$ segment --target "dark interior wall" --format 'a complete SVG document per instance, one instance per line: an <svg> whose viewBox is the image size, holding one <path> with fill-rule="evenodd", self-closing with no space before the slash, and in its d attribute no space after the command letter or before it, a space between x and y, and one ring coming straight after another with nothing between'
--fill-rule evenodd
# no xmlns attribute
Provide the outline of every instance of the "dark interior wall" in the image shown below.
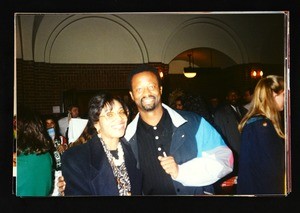
<svg viewBox="0 0 300 213"><path fill-rule="evenodd" d="M81 114L85 115L87 110L88 102L92 95L93 95L99 91L107 91L121 96L131 105L128 91L127 78L130 71L135 68L139 64L56 64L38 63L30 61L17 60L17 105L25 104L43 114L52 114L52 106L60 106L61 114L65 113L69 104L78 104L81 109ZM163 65L160 63L151 63L151 65L161 67L167 70L167 66Z"/></svg>
<svg viewBox="0 0 300 213"><path fill-rule="evenodd" d="M168 94L176 89L180 89L191 95L196 96L200 96L207 99L213 96L216 96L220 98L220 100L224 99L227 90L231 88L237 89L241 92L248 87L254 87L260 78L254 79L250 78L250 74L251 68L255 66L250 64L246 64L244 65L238 65L230 67L223 69L209 70L197 73L196 77L190 79L185 77L183 74L169 75L167 82ZM271 75L271 74L284 76L284 70L283 65L265 64L260 64L258 65L254 65L259 67L264 72L264 76Z"/></svg>
<svg viewBox="0 0 300 213"><path fill-rule="evenodd" d="M209 73L211 74L198 73L196 77L192 78L187 78L182 74L173 74L168 76L168 87L167 85L168 91L166 92L170 93L176 89L180 89L191 95L196 96L201 95L199 96L205 97L212 96L219 93L220 86L224 83L223 80L222 74L223 73L219 72L217 73Z"/></svg>
<svg viewBox="0 0 300 213"><path fill-rule="evenodd" d="M67 106L72 103L78 104L81 110L81 116L86 115L89 100L98 90L105 90L123 97L127 103L132 104L128 93L127 78L130 71L138 65L136 64L54 64L38 63L30 61L17 60L17 104L25 104L44 114L52 114L52 106L60 106L62 115L66 110ZM212 96L224 97L224 92L227 88L232 87L240 89L250 84L254 84L258 81L249 78L249 67L245 65L240 65L226 69L214 71L210 71L198 73L196 77L191 79L185 78L183 74L177 75L172 74L167 75L168 66L160 63L154 63L151 65L161 67L166 74L163 83L163 102L168 103L168 95L174 90L179 88L194 96L201 96L205 98ZM272 74L283 74L283 66L275 65L263 65L265 75Z"/></svg>
<svg viewBox="0 0 300 213"><path fill-rule="evenodd" d="M109 90L123 90L127 89L127 78L129 71L138 65L132 64L105 65L93 64L48 64L29 61L17 60L17 104L25 104L44 114L52 113L52 106L68 107L64 105L64 94L70 94L71 91L79 94L74 94L73 98L81 97L79 93L77 92L84 91ZM81 100L72 100L79 104Z"/></svg>

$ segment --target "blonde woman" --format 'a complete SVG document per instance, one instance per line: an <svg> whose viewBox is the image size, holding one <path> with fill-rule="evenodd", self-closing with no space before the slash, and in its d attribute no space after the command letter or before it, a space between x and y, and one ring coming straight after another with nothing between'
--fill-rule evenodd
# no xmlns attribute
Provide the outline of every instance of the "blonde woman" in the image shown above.
<svg viewBox="0 0 300 213"><path fill-rule="evenodd" d="M271 75L260 80L257 84L255 88L250 108L248 112L241 121L238 127L241 133L241 145L238 176L237 187L237 194L284 194L285 159L285 144L284 139L285 137L283 129L281 114L284 108L284 95L285 91L284 86L284 78L280 76Z"/></svg>

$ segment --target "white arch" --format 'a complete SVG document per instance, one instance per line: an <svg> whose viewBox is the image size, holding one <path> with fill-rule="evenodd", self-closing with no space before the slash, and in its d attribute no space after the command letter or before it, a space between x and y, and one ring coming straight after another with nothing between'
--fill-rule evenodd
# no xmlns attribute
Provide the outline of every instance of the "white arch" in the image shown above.
<svg viewBox="0 0 300 213"><path fill-rule="evenodd" d="M203 47L212 48L220 51L227 55L231 58L237 63L248 63L248 56L245 48L238 36L237 33L226 24L219 20L215 18L205 17L197 17L186 21L179 25L168 38L163 49L162 56L162 62L168 64L172 61L173 58L179 54L189 49L197 47ZM186 42L180 42L183 38Z"/></svg>
<svg viewBox="0 0 300 213"><path fill-rule="evenodd" d="M45 28L50 26L51 30L48 29L47 41L42 41L41 37L36 40L36 50L39 50L38 45L44 43L43 53L36 54L37 57L43 55L43 58L37 58L37 61L43 61L49 63L73 63L147 63L149 59L147 50L143 40L136 30L129 24L127 22L116 15L87 14L70 14L63 16L59 15L57 19L51 17L50 20L44 19L40 29L40 37L44 32ZM64 51L61 46L67 46L68 50L65 50L65 54L60 54L60 51ZM104 30L109 28L113 34L109 34ZM123 47L116 48L117 45L123 45ZM81 30L85 28L89 29L87 31ZM124 52L118 52L121 48Z"/></svg>

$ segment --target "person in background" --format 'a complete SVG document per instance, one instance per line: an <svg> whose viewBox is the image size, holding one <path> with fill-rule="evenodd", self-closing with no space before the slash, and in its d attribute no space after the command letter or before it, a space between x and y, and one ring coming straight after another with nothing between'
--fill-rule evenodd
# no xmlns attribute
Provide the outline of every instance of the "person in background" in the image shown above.
<svg viewBox="0 0 300 213"><path fill-rule="evenodd" d="M214 121L216 125L220 130L225 137L227 141L229 146L233 149L235 153L239 154L240 144L240 133L238 130L238 125L243 116L246 114L247 110L240 105L239 102L239 98L238 91L234 89L229 89L226 94L226 103L218 108L215 112Z"/></svg>
<svg viewBox="0 0 300 213"><path fill-rule="evenodd" d="M220 104L220 101L218 97L216 96L211 96L208 100L208 110L210 113L212 119L214 119L214 116L215 112L218 108Z"/></svg>
<svg viewBox="0 0 300 213"><path fill-rule="evenodd" d="M201 96L199 95L195 96L189 95L188 94L185 101L184 108L185 110L194 112L198 114L206 120L211 123L213 122L212 116L211 115L205 102Z"/></svg>
<svg viewBox="0 0 300 213"><path fill-rule="evenodd" d="M232 149L234 156L234 163L235 161L233 172L228 175L219 181L221 183L216 183L216 190L222 192L223 189L222 186L223 181L232 180L233 185L232 186L232 194L236 194L236 178L238 170L238 164L240 148L240 133L238 129L238 125L243 116L246 114L247 110L240 105L239 96L239 92L235 89L228 89L226 95L226 103L221 106L215 111L214 116L214 123L216 127L222 134L228 146Z"/></svg>
<svg viewBox="0 0 300 213"><path fill-rule="evenodd" d="M54 116L48 115L49 116L45 116L44 119L47 131L53 142L55 147L60 154L64 152L68 147L68 143L66 137L62 136L59 130L59 126L56 119L55 120Z"/></svg>
<svg viewBox="0 0 300 213"><path fill-rule="evenodd" d="M182 110L184 109L184 105L186 96L185 92L182 89L178 88L174 90L169 94L168 101L168 103L171 108L178 110ZM136 107L136 104L135 105Z"/></svg>
<svg viewBox="0 0 300 213"><path fill-rule="evenodd" d="M244 103L243 107L248 110L249 110L249 109L251 105L251 101L253 97L254 87L249 87L245 89L244 92L243 97Z"/></svg>
<svg viewBox="0 0 300 213"><path fill-rule="evenodd" d="M140 172L137 168L137 163L130 146L127 141L123 138L127 124L128 114L128 110L124 103L120 98L111 96L110 94L104 93L94 96L89 103L89 129L94 132L93 137L85 143L71 148L64 152L62 156L62 172L66 185L64 193L67 196L81 196L85 195L104 196L120 196L141 195L141 187L142 181Z"/></svg>
<svg viewBox="0 0 300 213"><path fill-rule="evenodd" d="M221 136L204 118L195 113L182 110L176 111L161 102L162 86L160 77L157 70L154 67L146 65L142 65L131 71L128 79L130 90L130 95L132 99L136 104L139 112L132 122L128 125L125 136L131 145L134 155L138 161L138 165L142 172L143 180L143 195L185 195L214 194L213 183L232 171L233 164L232 159L232 152L226 145Z"/></svg>
<svg viewBox="0 0 300 213"><path fill-rule="evenodd" d="M55 149L52 154L54 165L53 163L54 183L54 188L52 193L51 196L58 196L60 195L58 189L55 184L56 184L57 180L61 175L61 155L68 147L67 139L63 136L61 135L57 121L55 117L51 115L46 115L48 116L44 116L44 120L47 131L52 141L55 148Z"/></svg>
<svg viewBox="0 0 300 213"><path fill-rule="evenodd" d="M70 105L68 108L68 114L67 116L62 118L58 120L59 127L61 135L62 135L68 139L68 132L69 122L71 118L79 118L79 107L76 105Z"/></svg>
<svg viewBox="0 0 300 213"><path fill-rule="evenodd" d="M18 107L17 116L17 165L16 188L16 196L49 196L53 188L53 175L52 171L53 165L53 161L51 153L54 149L53 143L52 142L47 135L47 132L40 115L27 107L23 106Z"/></svg>
<svg viewBox="0 0 300 213"><path fill-rule="evenodd" d="M184 100L183 96L180 96L176 98L175 103L175 109L179 110L183 110L184 108Z"/></svg>
<svg viewBox="0 0 300 213"><path fill-rule="evenodd" d="M70 121L69 126L68 136L69 140L69 147L71 147L85 143L92 137L92 131L91 133L89 132L88 123L88 119L74 118L73 117Z"/></svg>
<svg viewBox="0 0 300 213"><path fill-rule="evenodd" d="M241 145L237 186L237 194L263 194L267 195L278 194L285 194L285 135L281 120L281 113L284 108L284 96L285 92L284 85L284 77L274 75L270 75L265 78L260 79L255 88L253 96L252 106L239 125L239 129L241 133Z"/></svg>
<svg viewBox="0 0 300 213"><path fill-rule="evenodd" d="M203 117L208 121L211 122L212 120L209 112L205 103L200 95L196 96L191 95L185 92L181 89L175 89L174 91L169 94L169 106L174 109L177 110L182 110L191 111L196 113Z"/></svg>

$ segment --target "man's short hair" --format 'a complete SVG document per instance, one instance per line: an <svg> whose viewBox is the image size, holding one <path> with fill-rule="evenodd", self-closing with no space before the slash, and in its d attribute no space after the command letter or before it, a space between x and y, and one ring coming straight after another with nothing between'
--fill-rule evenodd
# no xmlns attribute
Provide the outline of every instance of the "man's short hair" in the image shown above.
<svg viewBox="0 0 300 213"><path fill-rule="evenodd" d="M80 107L76 104L72 104L68 106L67 110L70 111L73 109L71 108L78 108Z"/></svg>
<svg viewBox="0 0 300 213"><path fill-rule="evenodd" d="M162 84L161 80L158 70L156 68L150 65L146 64L143 64L139 66L134 69L129 73L128 80L128 86L129 90L133 91L132 90L131 83L133 76L139 73L146 71L152 72L157 78L159 84L159 88Z"/></svg>

